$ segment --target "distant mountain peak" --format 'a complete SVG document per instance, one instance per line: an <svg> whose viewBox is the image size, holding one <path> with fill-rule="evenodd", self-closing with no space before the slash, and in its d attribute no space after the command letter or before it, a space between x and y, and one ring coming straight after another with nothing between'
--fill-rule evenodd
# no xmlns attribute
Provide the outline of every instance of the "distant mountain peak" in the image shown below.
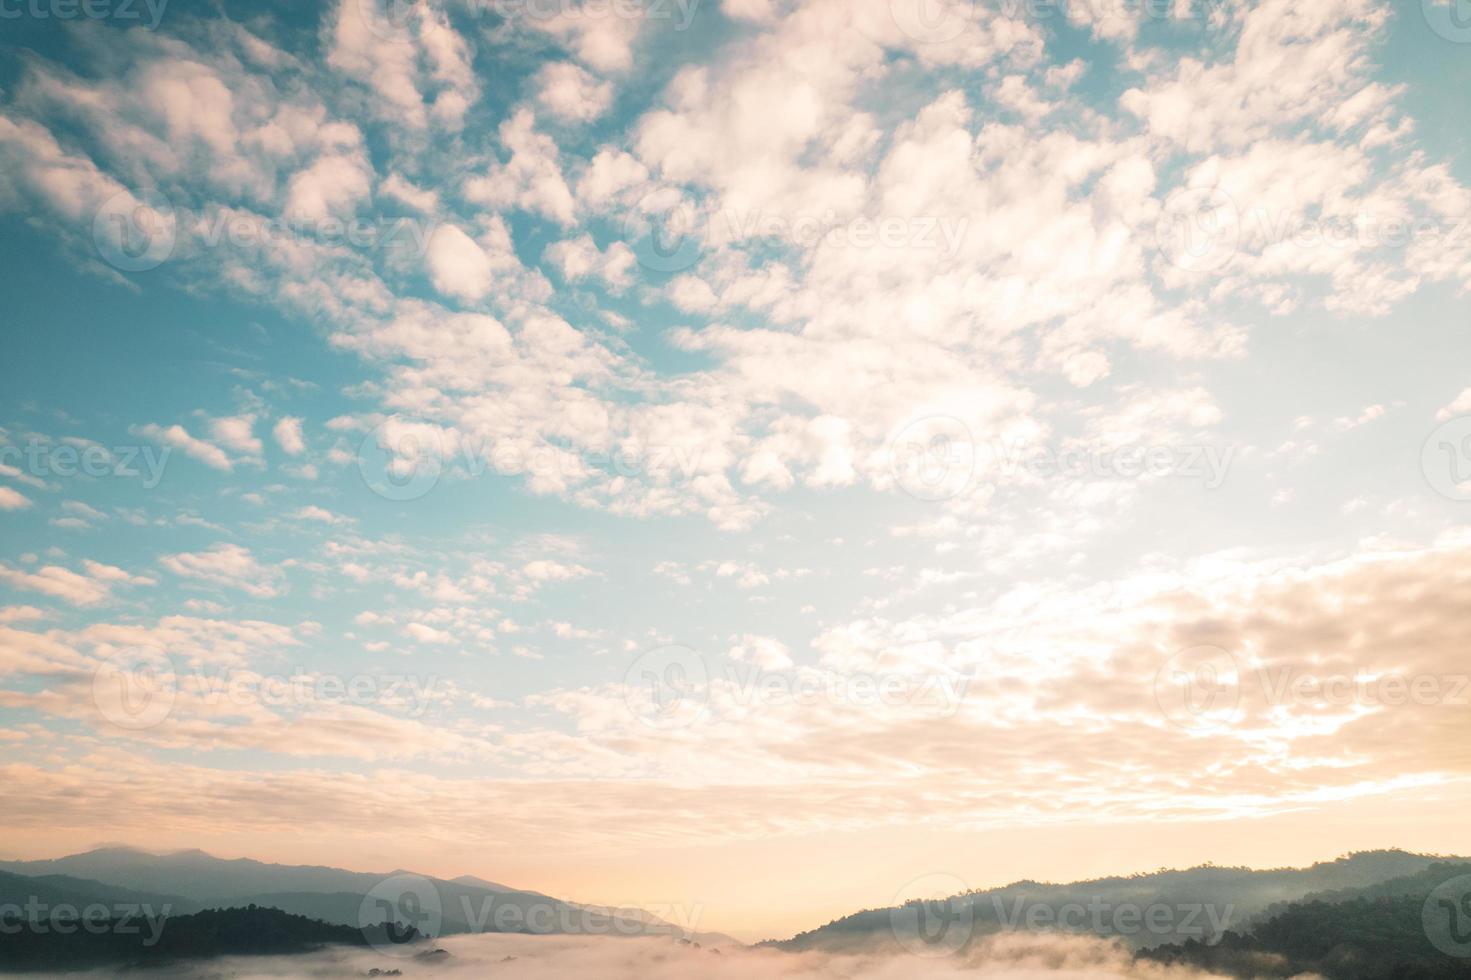
<svg viewBox="0 0 1471 980"><path fill-rule="evenodd" d="M482 888L494 891L520 891L509 886L467 874L459 876L451 880L455 883L463 885Z"/></svg>

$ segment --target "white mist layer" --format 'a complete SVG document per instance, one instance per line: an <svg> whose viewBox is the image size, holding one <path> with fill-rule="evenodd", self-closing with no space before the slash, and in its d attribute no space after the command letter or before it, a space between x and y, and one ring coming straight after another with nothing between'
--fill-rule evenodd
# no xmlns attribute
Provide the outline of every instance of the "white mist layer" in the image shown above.
<svg viewBox="0 0 1471 980"><path fill-rule="evenodd" d="M1207 980L1218 975L1136 961L1120 945L1090 937L1034 934L1011 934L989 938L962 955L788 953L766 949L699 949L662 939L487 934L443 938L413 951L443 949L450 955L433 959L336 947L306 956L226 958L166 970L129 972L131 976L247 980L366 977L373 970L401 970L403 977L460 978L504 977L519 980L778 980L943 980L984 977L993 980Z"/></svg>

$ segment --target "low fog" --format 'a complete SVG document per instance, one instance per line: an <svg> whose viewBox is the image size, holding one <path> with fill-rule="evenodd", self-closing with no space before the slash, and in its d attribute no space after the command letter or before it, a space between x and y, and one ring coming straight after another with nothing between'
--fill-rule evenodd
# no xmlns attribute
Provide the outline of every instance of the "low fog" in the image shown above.
<svg viewBox="0 0 1471 980"><path fill-rule="evenodd" d="M130 975L150 978L260 980L373 976L372 970L400 970L403 977L458 978L506 977L521 980L766 980L902 980L988 977L1009 980L1046 977L1050 980L1126 978L1169 980L1202 980L1216 975L1134 961L1121 946L1091 937L1030 934L996 935L960 955L790 953L748 948L714 950L682 945L667 939L507 935L453 936L392 955L370 950L335 948L304 956L222 959L164 970L130 971Z"/></svg>

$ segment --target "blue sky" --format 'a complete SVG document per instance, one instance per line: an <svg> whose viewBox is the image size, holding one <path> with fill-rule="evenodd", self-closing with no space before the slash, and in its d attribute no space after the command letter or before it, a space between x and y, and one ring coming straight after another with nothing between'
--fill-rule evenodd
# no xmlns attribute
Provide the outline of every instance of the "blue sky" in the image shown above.
<svg viewBox="0 0 1471 980"><path fill-rule="evenodd" d="M943 870L978 886L1008 875L1130 870L1171 860L1300 860L1359 845L1445 847L1465 796L1464 709L1456 713L1471 455L1466 290L1471 281L1471 150L1463 121L1471 49L1447 5L1225 3L1049 5L784 2L433 4L404 9L344 4L167 4L156 26L17 6L0 59L0 249L7 270L0 394L0 735L15 746L5 774L27 800L9 847L29 857L95 839L197 845L232 854L477 874L604 902L713 897L711 928L774 932L889 899L907 877ZM1225 657L1241 709L1226 726L1181 725L1158 688L1174 659L1203 645ZM1276 668L1315 678L1432 678L1441 695L1410 707L1275 694L1250 680ZM797 851L827 872L775 903L760 885ZM120 717L107 692L118 678L167 695L163 710ZM1379 810L1410 800L1424 817L1390 841ZM314 693L266 696L263 683L302 675ZM1060 828L1045 848L1003 844L1038 825ZM845 871L879 839L886 857ZM407 855L393 828L421 828ZM875 707L864 684L899 692ZM323 678L367 684L344 697Z"/></svg>

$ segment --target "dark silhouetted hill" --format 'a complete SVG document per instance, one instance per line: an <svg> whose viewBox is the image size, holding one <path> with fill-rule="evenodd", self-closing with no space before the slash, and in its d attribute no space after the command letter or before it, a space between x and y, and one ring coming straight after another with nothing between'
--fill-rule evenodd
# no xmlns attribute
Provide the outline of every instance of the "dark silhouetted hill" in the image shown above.
<svg viewBox="0 0 1471 980"><path fill-rule="evenodd" d="M1440 858L1394 850L1364 852L1298 869L1253 870L1249 868L1206 866L1060 884L1023 881L997 888L964 893L943 902L942 915L962 908L975 938L1025 925L1025 915L1034 908L1044 908L1054 917L1066 909L1102 907L1105 927L1094 929L1091 911L1070 929L1116 938L1135 950L1196 938L1195 928L1218 926L1214 933L1242 929L1275 906L1299 901L1314 893L1361 889L1424 872ZM784 941L765 944L788 950L842 950L895 944L894 924L903 909L890 907L860 911ZM1174 917L1171 928L1115 930L1110 920L1113 910L1121 908L1166 908ZM1187 910L1202 909L1193 919Z"/></svg>
<svg viewBox="0 0 1471 980"><path fill-rule="evenodd" d="M102 968L122 969L166 964L175 961L223 956L284 955L311 952L329 944L361 946L376 937L346 926L332 925L277 910L252 906L172 916L155 923L120 919L94 923L90 930L77 925L69 934L56 931L50 922L43 931L11 916L0 931L0 972L62 971Z"/></svg>

